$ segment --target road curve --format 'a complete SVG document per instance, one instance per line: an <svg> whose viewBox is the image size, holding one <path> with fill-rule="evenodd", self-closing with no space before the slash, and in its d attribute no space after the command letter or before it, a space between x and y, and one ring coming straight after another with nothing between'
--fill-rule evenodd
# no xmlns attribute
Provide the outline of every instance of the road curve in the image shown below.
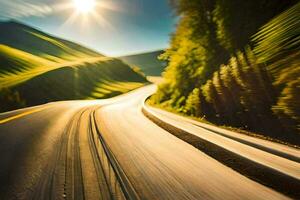
<svg viewBox="0 0 300 200"><path fill-rule="evenodd" d="M155 124L142 114L141 107L144 99L156 89L154 85L141 88L122 96L106 100L92 101L74 101L58 102L8 113L0 114L0 141L0 154L1 158L0 175L0 199L141 199L231 199L288 199L288 197L282 194L249 179L226 166L169 133ZM295 173L292 168L291 174Z"/></svg>

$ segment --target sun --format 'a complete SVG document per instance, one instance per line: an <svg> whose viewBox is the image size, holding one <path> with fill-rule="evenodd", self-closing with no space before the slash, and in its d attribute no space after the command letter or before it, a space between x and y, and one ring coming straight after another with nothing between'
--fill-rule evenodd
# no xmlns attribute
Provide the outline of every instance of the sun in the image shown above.
<svg viewBox="0 0 300 200"><path fill-rule="evenodd" d="M96 1L94 0L73 0L74 5L78 12L79 11L81 13L88 13L92 11L93 11L96 6Z"/></svg>

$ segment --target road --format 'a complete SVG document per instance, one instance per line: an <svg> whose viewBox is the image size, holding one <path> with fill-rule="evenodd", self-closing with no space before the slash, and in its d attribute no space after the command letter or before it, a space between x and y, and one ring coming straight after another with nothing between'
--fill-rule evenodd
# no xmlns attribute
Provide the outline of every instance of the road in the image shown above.
<svg viewBox="0 0 300 200"><path fill-rule="evenodd" d="M0 154L1 158L0 175L0 199L140 199L144 200L163 199L258 199L290 199L284 195L244 176L171 134L158 126L146 117L141 110L145 98L155 91L155 85L150 85L121 96L106 100L92 101L74 101L56 102L36 107L0 114ZM185 129L193 134L211 141L260 164L266 165L296 179L300 179L299 150L267 141L268 149L262 148L267 142L233 133L227 133L231 136L216 134L204 129L193 122L153 109L152 111L168 122Z"/></svg>

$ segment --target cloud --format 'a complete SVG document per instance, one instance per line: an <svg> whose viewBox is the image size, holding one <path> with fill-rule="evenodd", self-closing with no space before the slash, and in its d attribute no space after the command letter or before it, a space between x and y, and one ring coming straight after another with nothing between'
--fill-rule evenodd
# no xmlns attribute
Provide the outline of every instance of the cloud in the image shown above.
<svg viewBox="0 0 300 200"><path fill-rule="evenodd" d="M38 3L34 0L0 0L0 18L1 20L10 19L17 19L25 17L33 16L37 16L42 17L50 14L53 13L53 8L43 3Z"/></svg>

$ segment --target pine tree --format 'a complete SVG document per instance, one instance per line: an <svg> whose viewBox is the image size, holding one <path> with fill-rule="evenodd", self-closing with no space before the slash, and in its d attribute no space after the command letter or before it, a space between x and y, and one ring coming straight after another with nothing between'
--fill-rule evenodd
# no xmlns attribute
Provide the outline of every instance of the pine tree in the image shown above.
<svg viewBox="0 0 300 200"><path fill-rule="evenodd" d="M202 111L200 95L200 90L199 88L195 88L189 95L186 101L185 109L186 113L192 116L199 117L204 115Z"/></svg>
<svg viewBox="0 0 300 200"><path fill-rule="evenodd" d="M221 115L224 114L224 113L221 101L217 91L212 81L210 80L208 80L206 84L202 86L203 95L204 95L206 101L212 106L214 113L213 117L212 115L212 120L216 121L217 123L221 123L224 121L221 119Z"/></svg>
<svg viewBox="0 0 300 200"><path fill-rule="evenodd" d="M243 107L240 101L241 95L241 90L240 86L234 78L232 69L230 65L223 65L220 69L220 76L227 94L227 103L226 105L231 114L232 121L229 123L231 123L237 126L243 126L246 124L244 118L244 112Z"/></svg>

